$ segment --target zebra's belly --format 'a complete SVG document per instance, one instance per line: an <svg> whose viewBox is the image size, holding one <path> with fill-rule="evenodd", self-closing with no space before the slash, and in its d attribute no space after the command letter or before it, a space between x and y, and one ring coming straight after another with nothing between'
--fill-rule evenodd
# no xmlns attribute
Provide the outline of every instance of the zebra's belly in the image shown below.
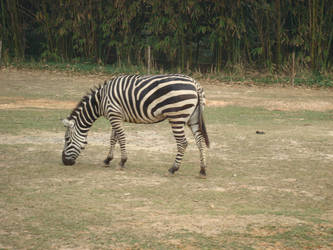
<svg viewBox="0 0 333 250"><path fill-rule="evenodd" d="M153 117L153 119L147 119L149 118L144 119L141 117L137 117L127 116L123 116L123 120L124 122L140 124L147 124L158 123L164 121L167 117L164 115L163 114Z"/></svg>

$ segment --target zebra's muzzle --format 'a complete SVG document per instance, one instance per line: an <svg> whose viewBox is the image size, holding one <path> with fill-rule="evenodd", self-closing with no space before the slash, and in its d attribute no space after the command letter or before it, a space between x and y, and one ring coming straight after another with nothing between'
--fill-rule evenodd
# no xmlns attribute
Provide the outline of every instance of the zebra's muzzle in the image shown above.
<svg viewBox="0 0 333 250"><path fill-rule="evenodd" d="M66 159L64 152L63 150L62 155L62 160L64 165L74 165L75 164L75 160L71 159Z"/></svg>

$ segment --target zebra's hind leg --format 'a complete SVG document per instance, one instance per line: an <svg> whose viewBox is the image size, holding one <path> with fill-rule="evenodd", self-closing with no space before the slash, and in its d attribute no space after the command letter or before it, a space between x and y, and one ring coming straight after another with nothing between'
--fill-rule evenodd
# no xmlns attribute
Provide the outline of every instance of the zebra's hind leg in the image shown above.
<svg viewBox="0 0 333 250"><path fill-rule="evenodd" d="M206 176L206 168L207 168L205 152L206 145L204 141L204 138L199 128L199 125L197 124L193 124L189 125L195 138L196 143L200 153L200 176Z"/></svg>
<svg viewBox="0 0 333 250"><path fill-rule="evenodd" d="M170 120L170 125L171 123L173 133L176 140L177 146L177 153L174 164L173 165L168 171L172 174L179 170L181 163L183 157L187 146L188 144L186 140L184 128L185 128L185 123L181 122L182 123L175 122L171 122Z"/></svg>
<svg viewBox="0 0 333 250"><path fill-rule="evenodd" d="M107 157L104 161L105 166L106 165L109 165L113 158L113 154L115 147L116 144L118 139L115 130L112 129L111 135L110 138L110 149L109 153Z"/></svg>

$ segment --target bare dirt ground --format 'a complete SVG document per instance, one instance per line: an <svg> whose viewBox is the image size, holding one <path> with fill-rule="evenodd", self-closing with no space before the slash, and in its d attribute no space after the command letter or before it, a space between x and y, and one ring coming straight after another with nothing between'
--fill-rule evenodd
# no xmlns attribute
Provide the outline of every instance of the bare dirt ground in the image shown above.
<svg viewBox="0 0 333 250"><path fill-rule="evenodd" d="M110 78L110 76L102 75L83 75L59 72L48 72L24 70L7 69L3 69L0 74L0 80L2 92L0 96L0 110L22 110L31 108L40 109L58 109L72 110L80 99L88 90ZM333 94L332 90L323 89L315 90L307 88L297 88L276 86L266 87L233 85L227 84L222 84L214 80L207 79L199 81L204 87L207 98L207 107L224 107L229 106L250 107L258 107L273 111L318 111L322 112L326 111L333 110ZM130 142L134 143L133 148L142 148L160 151L164 147L173 148L173 140L166 145L162 138L166 135L161 135L155 132L139 132L133 133L130 132ZM59 143L63 139L54 133L42 132L38 136L28 135L23 136L0 135L0 141L6 144L17 143L21 144L28 143L32 143L41 144L47 142ZM91 138L91 143L107 146L109 142L104 133L99 133L95 132ZM159 146L150 142L155 135L154 142L163 142ZM66 92L68 100L63 100L62 92ZM55 93L47 98L41 97L48 93ZM135 142L141 142L137 146ZM129 143L129 148L133 145ZM147 142L143 145L142 146L142 142Z"/></svg>
<svg viewBox="0 0 333 250"><path fill-rule="evenodd" d="M2 92L0 96L0 110L9 110L33 108L40 109L58 109L72 110L80 99L88 90L110 78L110 76L102 75L83 75L59 72L48 72L24 70L4 69L0 73L0 80ZM323 89L315 90L307 88L297 88L276 86L266 87L233 85L227 84L222 84L214 80L205 79L200 81L204 87L207 98L207 107L224 107L229 106L250 107L258 107L273 111L319 111L321 112L333 110L333 94L332 90ZM11 137L10 135L0 136L0 141L7 143L41 143L45 143L48 138L57 138L59 143L59 136L44 132L42 136L38 135L38 137L28 136L21 138L18 136ZM107 145L109 140L105 138L105 134L100 134L96 133L92 136L93 143ZM133 141L146 141L147 136L144 132L140 134L132 135ZM155 133L156 139L153 141L161 141L162 137ZM66 92L68 100L63 100L62 92ZM48 93L55 93L47 98L41 97ZM147 145L143 145L142 148L146 148L151 146L149 139ZM150 139L155 135L148 133ZM156 144L150 148L157 149Z"/></svg>
<svg viewBox="0 0 333 250"><path fill-rule="evenodd" d="M70 109L74 108L77 102L75 97L84 95L85 91L92 87L102 83L111 77L104 75L89 75L85 76L74 74L68 74L60 72L21 71L3 69L0 73L0 80L2 83L2 92L4 88L10 93L17 92L12 96L6 96L6 91L0 95L0 109L40 108L53 109ZM199 82L204 86L207 96L207 107L222 107L230 105L249 107L262 107L269 110L296 111L299 110L324 111L333 110L333 96L331 90L323 89L315 90L307 88L299 88L275 86L267 87L248 86L226 84L222 84L214 80L205 79ZM59 89L59 93L57 93L49 99L35 97L31 98L20 95L20 91L25 94L33 92L35 88L39 88L39 92L47 91ZM62 97L60 91L64 91L68 94L72 94L73 101L63 100L56 100ZM28 84L33 82L33 87ZM18 88L24 88L23 91Z"/></svg>
<svg viewBox="0 0 333 250"><path fill-rule="evenodd" d="M11 98L5 97L1 97L0 102L2 102L2 104L0 104L0 109L13 109L32 108L53 109L71 109L75 106L76 102L51 100L41 98L39 99L26 99L23 97L15 97Z"/></svg>
<svg viewBox="0 0 333 250"><path fill-rule="evenodd" d="M11 70L3 69L0 73L0 80L2 83L2 93L0 97L0 109L16 109L29 107L34 108L61 109L70 109L74 108L77 102L76 100L91 88L102 83L111 77L104 75L88 75L84 76L76 74L72 74L59 72L46 72L22 70ZM262 107L269 110L275 110L292 111L301 110L324 111L333 110L332 90L322 89L317 89L285 87L278 86L262 87L252 85L243 86L238 84L234 85L230 84L222 84L214 80L205 79L199 82L204 86L207 96L207 107L222 107L230 105L249 107ZM33 90L38 90L42 96L46 92L59 91L49 98L38 98L38 94ZM56 100L62 97L61 91L64 91L74 101L62 100ZM34 92L33 98L25 96ZM6 92L10 95L6 97Z"/></svg>
<svg viewBox="0 0 333 250"><path fill-rule="evenodd" d="M98 124L89 134L87 147L74 167L64 168L60 161L64 132L58 115L68 115L83 95L93 86L103 82L111 76L99 75L82 75L70 73L8 69L1 69L0 74L0 114L2 120L0 138L0 248L10 249L27 248L82 249L151 249L166 248L195 249L330 249L333 245L332 189L333 143L333 91L329 89L314 89L274 86L266 87L225 84L211 80L200 80L205 90L207 100L206 119L212 146L208 151L209 175L207 180L193 178L199 170L198 153L192 135L188 134L189 145L182 169L175 177L164 176L175 154L175 143L168 124L140 125L125 124L129 155L128 169L121 171L115 169L116 162L109 168L100 168L108 150L109 129L106 123ZM256 129L265 129L265 135L256 135ZM43 127L43 119L54 119ZM35 124L34 118L41 117Z"/></svg>
<svg viewBox="0 0 333 250"><path fill-rule="evenodd" d="M275 86L268 87L248 86L243 86L223 85L223 88L214 89L215 85L211 86L211 82L203 82L209 84L205 88L208 94L207 106L225 106L232 105L246 107L261 107L270 110L293 111L305 110L314 111L327 111L333 109L332 95L332 91L324 90L315 90L307 88L298 88Z"/></svg>

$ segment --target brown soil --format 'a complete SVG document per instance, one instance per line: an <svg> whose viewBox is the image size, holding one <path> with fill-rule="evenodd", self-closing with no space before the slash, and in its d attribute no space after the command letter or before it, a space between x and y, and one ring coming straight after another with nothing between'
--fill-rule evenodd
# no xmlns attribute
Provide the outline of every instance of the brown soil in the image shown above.
<svg viewBox="0 0 333 250"><path fill-rule="evenodd" d="M40 99L29 99L22 97L8 98L10 97L0 97L0 109L14 109L31 108L52 109L73 109L77 103L76 102L66 101L50 100L42 98Z"/></svg>
<svg viewBox="0 0 333 250"><path fill-rule="evenodd" d="M261 102L254 97L252 101L244 98L245 100L241 99L233 101L223 101L211 99L207 99L206 103L208 107L219 107L232 106L257 107L261 107L270 110L293 111L303 110L318 111L322 112L330 110L333 110L333 99L330 101L313 100L307 101L297 101L287 100L283 101L279 100L269 100ZM22 97L0 97L0 109L17 109L30 108L53 109L72 109L76 106L77 102L72 101L68 101L50 100L44 98L36 99L29 99Z"/></svg>
<svg viewBox="0 0 333 250"><path fill-rule="evenodd" d="M176 248L192 249L191 245L184 245L180 239L167 237L170 235L185 232L203 235L217 240L222 234L232 238L236 235L247 235L239 240L253 240L258 249L285 249L284 239L276 240L273 247L268 242L297 226L306 225L313 228L314 223L293 215L251 214L246 215L232 214L230 205L213 198L226 196L230 193L235 194L234 204L246 205L244 193L272 199L268 194L283 197L282 202L290 202L286 199L291 196L304 202L308 200L322 205L326 199L328 204L329 186L323 177L317 190L310 189L298 179L304 177L291 175L280 179L273 178L280 170L272 168L265 159L273 162L284 161L288 163L292 156L294 165L300 159L321 159L321 163L326 164L332 162L333 156L328 149L330 144L324 141L316 151L317 142L310 141L282 138L270 134L273 144L265 144L269 147L260 157L252 156L253 152L248 153L250 159L255 159L255 168L249 171L244 169L251 168L253 163L238 154L239 160L235 161L233 152L239 150L246 140L254 143L253 147L259 151L263 136L254 140L247 131L233 137L231 141L225 136L224 141L214 141L208 155L211 162L214 156L221 160L221 166L227 171L214 183L214 175L203 182L188 178L180 184L161 175L149 174L135 175L130 167L128 171L115 171L108 173L113 182L111 187L123 194L123 203L110 202L105 208L103 202L105 197L99 201L104 213L108 216L115 211L125 216L125 222L115 220L110 228L101 223L90 224L86 227L100 237L119 230L137 233L146 232L162 239ZM2 70L0 74L0 110L35 108L40 109L73 109L88 89L110 77L94 75L87 76L53 72ZM316 90L275 87L265 88L253 86L232 86L221 83L201 81L206 93L208 107L240 106L245 107L259 107L271 110L296 111L300 110L323 111L333 110L333 91L329 89ZM176 145L170 129L162 130L146 125L135 130L125 128L127 136L127 146L131 161L135 162L135 156L143 152L158 164L165 159L160 157L159 152L174 154ZM72 182L87 189L96 196L104 194L95 191L107 189L110 181L105 179L105 169L83 174L85 178L62 175L63 168L59 170L59 174L52 178L45 178L38 172L31 181L24 179L21 174L15 180L23 178L22 186L28 190L58 191L60 183ZM162 186L169 183L171 191L175 187L181 190L198 190L198 194L203 193L211 195L202 200L189 200L195 216L187 214L177 213L169 207L162 209L153 206L154 192L146 195L132 193L150 186L152 191ZM65 133L46 131L25 131L19 134L0 134L0 145L28 145L24 148L18 146L18 155L25 151L37 152L41 150L41 145L59 154L59 163ZM98 156L81 161L94 165L103 160L108 152L110 132L90 131L88 140L89 154L93 151ZM186 161L198 162L198 153L193 137L189 134ZM18 209L7 208L2 210L8 214L1 219L4 221L11 216L13 221L17 222L17 228L23 228L13 215ZM329 210L321 215L327 228L332 226L333 211ZM318 138L324 133L327 141L333 134L331 128L316 131ZM34 159L19 158L14 161L20 161L24 167L28 161L27 168L33 166ZM9 169L14 164L9 161L1 160L0 169ZM220 127L211 125L212 136L219 136ZM295 171L304 171L308 176L307 168L300 162ZM77 248L85 248L87 240L83 235L77 239L85 239ZM263 182L257 182L251 171L258 171L258 176ZM99 206L83 204L89 209L94 209L98 212ZM119 249L129 248L133 246L119 243ZM271 167L274 172L265 176L260 171L266 172ZM195 151L196 158L190 159L190 151ZM9 184L9 196L15 182ZM319 227L314 237L323 233ZM98 149L92 145L103 146L103 151ZM60 242L55 242L54 248L59 248ZM136 191L128 191L128 187L134 187ZM48 93L52 98L45 97L43 92ZM62 97L66 93L71 93L69 97ZM6 232L0 228L0 236ZM25 210L25 203L19 209ZM39 221L39 216L31 217ZM181 171L178 179L183 178ZM312 128L304 127L304 131ZM259 241L266 238L267 242ZM215 169L220 166L216 163ZM326 178L330 177L329 171ZM300 212L304 207L299 207Z"/></svg>

